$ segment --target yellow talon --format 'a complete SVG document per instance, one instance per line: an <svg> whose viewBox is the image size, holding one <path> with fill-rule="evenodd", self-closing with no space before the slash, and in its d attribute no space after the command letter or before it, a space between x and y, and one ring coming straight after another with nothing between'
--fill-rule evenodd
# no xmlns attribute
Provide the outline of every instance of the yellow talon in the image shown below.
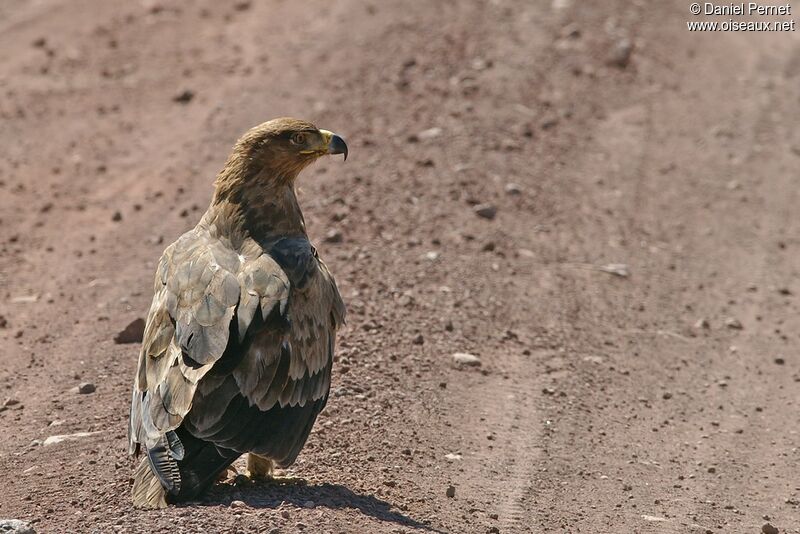
<svg viewBox="0 0 800 534"><path fill-rule="evenodd" d="M262 457L252 453L248 453L247 460L246 475L253 480L260 479L271 479L273 474L274 464L270 459Z"/></svg>

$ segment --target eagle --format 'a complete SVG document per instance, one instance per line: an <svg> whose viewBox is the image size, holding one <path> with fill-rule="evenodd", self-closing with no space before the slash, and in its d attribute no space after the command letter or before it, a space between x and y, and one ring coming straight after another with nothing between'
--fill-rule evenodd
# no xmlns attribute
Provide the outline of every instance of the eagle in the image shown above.
<svg viewBox="0 0 800 534"><path fill-rule="evenodd" d="M133 387L129 425L129 454L145 453L135 472L132 493L133 505L142 508L162 508L172 503L196 499L240 456L247 453L248 477L271 477L274 467L286 468L294 463L329 395L336 330L345 322L345 307L333 277L308 238L294 183L299 173L322 155L349 153L343 138L301 119L277 118L250 129L236 143L223 169L217 174L212 202L198 224L165 249L156 268L153 299L148 313Z"/></svg>

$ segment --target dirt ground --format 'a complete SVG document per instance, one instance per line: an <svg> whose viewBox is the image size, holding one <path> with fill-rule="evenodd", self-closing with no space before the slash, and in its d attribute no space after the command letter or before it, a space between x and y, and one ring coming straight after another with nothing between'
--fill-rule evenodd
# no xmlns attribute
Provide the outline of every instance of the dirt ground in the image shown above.
<svg viewBox="0 0 800 534"><path fill-rule="evenodd" d="M768 521L782 532L800 532L799 438L800 340L800 186L800 34L687 33L687 3L559 0L290 2L281 0L224 2L4 0L0 5L0 398L0 516L31 521L39 532L417 532L756 533ZM138 345L114 343L113 336L148 309L155 262L166 245L196 223L210 199L212 181L238 135L257 122L284 115L303 117L345 136L351 149L349 161L322 161L301 176L301 200L311 235L338 281L349 308L349 324L340 337L331 398L291 474L308 479L308 487L219 485L203 503L153 512L134 511L128 503L133 462L126 454L127 415ZM477 355L482 366L458 367L451 356L458 351ZM47 437L79 432L92 435L45 446ZM627 278L599 270L606 264L627 264ZM96 385L94 394L73 391L83 381Z"/></svg>

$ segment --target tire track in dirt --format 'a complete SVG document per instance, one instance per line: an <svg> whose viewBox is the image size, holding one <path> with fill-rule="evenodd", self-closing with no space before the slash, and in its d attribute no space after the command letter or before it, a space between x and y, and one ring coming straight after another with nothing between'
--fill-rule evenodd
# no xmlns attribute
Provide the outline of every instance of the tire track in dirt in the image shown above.
<svg viewBox="0 0 800 534"><path fill-rule="evenodd" d="M503 354L503 376L490 381L486 386L470 389L471 408L479 417L471 422L474 428L487 428L490 433L481 437L487 440L490 435L494 447L490 450L484 448L469 460L482 469L470 476L481 483L471 491L492 493L496 508L500 532L525 532L530 530L533 511L529 498L534 471L541 449L540 439L542 422L538 406L539 378L532 373L531 360L537 355L525 356L517 351Z"/></svg>

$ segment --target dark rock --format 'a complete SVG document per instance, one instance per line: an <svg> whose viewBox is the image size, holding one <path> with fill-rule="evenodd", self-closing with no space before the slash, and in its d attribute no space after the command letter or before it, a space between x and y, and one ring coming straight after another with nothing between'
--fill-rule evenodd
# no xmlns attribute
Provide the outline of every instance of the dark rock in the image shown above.
<svg viewBox="0 0 800 534"><path fill-rule="evenodd" d="M85 382L77 385L77 392L80 394L90 394L96 392L96 387L93 383L89 382Z"/></svg>
<svg viewBox="0 0 800 534"><path fill-rule="evenodd" d="M491 220L495 218L497 213L497 208L490 204L477 204L473 209L474 211L479 217Z"/></svg>
<svg viewBox="0 0 800 534"><path fill-rule="evenodd" d="M186 104L190 102L194 98L195 94L192 90L186 89L174 96L173 96L172 100L177 103Z"/></svg>
<svg viewBox="0 0 800 534"><path fill-rule="evenodd" d="M114 337L114 342L117 344L140 343L142 340L145 327L145 320L141 318L137 318L128 325Z"/></svg>

